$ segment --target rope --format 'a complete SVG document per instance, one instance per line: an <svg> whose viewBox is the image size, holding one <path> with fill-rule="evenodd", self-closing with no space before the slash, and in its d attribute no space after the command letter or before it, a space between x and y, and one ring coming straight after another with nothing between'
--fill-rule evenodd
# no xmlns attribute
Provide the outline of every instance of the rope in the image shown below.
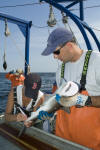
<svg viewBox="0 0 100 150"><path fill-rule="evenodd" d="M76 37L69 24L70 23L67 23L70 30L74 36L75 39L78 46L81 48L80 44L78 42Z"/></svg>
<svg viewBox="0 0 100 150"><path fill-rule="evenodd" d="M50 36L50 30L49 25L47 29L48 29L48 33Z"/></svg>
<svg viewBox="0 0 100 150"><path fill-rule="evenodd" d="M37 5L41 5L41 3L43 4L47 4L45 2L40 2L38 3L29 3L23 4L11 5L0 6L0 8L10 8L17 7L30 6Z"/></svg>
<svg viewBox="0 0 100 150"><path fill-rule="evenodd" d="M16 43L12 36L10 36L12 41L13 41L14 45L15 46L17 50L19 50L20 55L24 61L24 64L25 62L27 66L29 66L24 58L23 54L22 54L21 50Z"/></svg>
<svg viewBox="0 0 100 150"><path fill-rule="evenodd" d="M6 39L8 35L6 33L8 27L7 24L7 19L5 19L5 27L4 36L5 34L4 39L4 54L3 59L5 62L6 51L7 47L7 43Z"/></svg>
<svg viewBox="0 0 100 150"><path fill-rule="evenodd" d="M32 23L32 27L37 28L48 28L48 24L47 26L40 26L33 24ZM93 27L90 25L89 25L91 28L92 29L100 32L100 29L95 27ZM61 19L56 21L58 22L56 23L63 21Z"/></svg>
<svg viewBox="0 0 100 150"><path fill-rule="evenodd" d="M65 17L64 12L61 12L63 18L62 19L63 25L64 23L64 25L66 29L68 24L69 29L73 35L76 41L77 45L79 45L80 48L80 46L76 38L74 33L71 28L68 21L68 16L66 16Z"/></svg>
<svg viewBox="0 0 100 150"><path fill-rule="evenodd" d="M6 51L7 47L6 36L4 38L4 54L3 59L5 62Z"/></svg>

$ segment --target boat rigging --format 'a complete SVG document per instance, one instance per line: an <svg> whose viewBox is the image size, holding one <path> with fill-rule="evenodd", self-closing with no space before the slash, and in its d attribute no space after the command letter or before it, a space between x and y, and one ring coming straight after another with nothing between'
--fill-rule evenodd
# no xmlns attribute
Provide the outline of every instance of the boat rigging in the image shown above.
<svg viewBox="0 0 100 150"><path fill-rule="evenodd" d="M25 64L25 76L27 74L29 66L29 50L30 36L30 29L32 25L32 21L27 21L11 16L6 14L0 13L0 20L5 21L5 19L8 21L6 22L5 22L5 26L6 30L5 35L7 35L8 37L9 34L7 26L7 22L9 22L15 24L17 24L20 30L24 36L25 38L25 61L26 59ZM5 53L4 55L4 62L3 67L6 68L7 68L7 65L5 59Z"/></svg>

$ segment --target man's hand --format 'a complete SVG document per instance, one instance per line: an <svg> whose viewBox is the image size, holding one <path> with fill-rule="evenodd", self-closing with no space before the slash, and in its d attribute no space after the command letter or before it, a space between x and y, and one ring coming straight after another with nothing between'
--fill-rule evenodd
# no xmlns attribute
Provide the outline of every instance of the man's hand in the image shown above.
<svg viewBox="0 0 100 150"><path fill-rule="evenodd" d="M70 81L68 81L68 82L60 87L57 92L58 95L61 96L67 97L72 96L79 92L80 88L80 87L77 83Z"/></svg>
<svg viewBox="0 0 100 150"><path fill-rule="evenodd" d="M31 127L33 124L33 122L31 121L26 122L25 120L24 125L27 127Z"/></svg>
<svg viewBox="0 0 100 150"><path fill-rule="evenodd" d="M23 113L18 113L17 117L17 121L20 122L21 121L25 121L27 118L27 116L22 114Z"/></svg>
<svg viewBox="0 0 100 150"><path fill-rule="evenodd" d="M8 73L10 74L14 74L14 70L12 70Z"/></svg>
<svg viewBox="0 0 100 150"><path fill-rule="evenodd" d="M77 105L84 106L88 98L88 96L83 95L79 93L79 88L80 88L78 84L71 81L70 81L65 85L66 86L62 88L61 91L59 91L56 95L56 101L60 104L65 107L69 107Z"/></svg>
<svg viewBox="0 0 100 150"><path fill-rule="evenodd" d="M38 117L38 119L43 120L49 120L53 115L53 113L49 113L45 111L40 111Z"/></svg>
<svg viewBox="0 0 100 150"><path fill-rule="evenodd" d="M88 98L88 96L83 95L79 93L76 94L76 95L69 97L61 97L60 102L61 105L65 107L69 107L77 105L84 106L85 106L85 104Z"/></svg>

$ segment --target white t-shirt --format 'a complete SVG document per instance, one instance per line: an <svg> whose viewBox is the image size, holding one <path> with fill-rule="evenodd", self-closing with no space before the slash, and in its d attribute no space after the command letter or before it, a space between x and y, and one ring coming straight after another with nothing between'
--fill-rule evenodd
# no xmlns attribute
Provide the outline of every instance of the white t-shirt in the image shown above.
<svg viewBox="0 0 100 150"><path fill-rule="evenodd" d="M19 85L18 87L17 85L17 99L18 105L19 103L21 107L22 105L22 91L23 85ZM37 100L35 102L34 106L37 104L40 99L44 94L44 93L39 90ZM30 109L32 105L33 99L31 99L30 103L27 105L26 110L29 110Z"/></svg>
<svg viewBox="0 0 100 150"><path fill-rule="evenodd" d="M88 67L86 78L86 83L85 87L88 92L90 96L100 96L100 53L96 51L93 51L91 54L89 62ZM64 75L65 81L63 78L62 83L66 81L66 82L71 81L72 81L76 82L80 84L80 82L82 74L84 64L86 53L88 51L83 51L83 53L79 60L78 60L75 62L68 62L65 64L65 68ZM61 73L61 65L60 67L57 71L56 76L57 84L58 88L60 86L61 78L60 79Z"/></svg>
<svg viewBox="0 0 100 150"><path fill-rule="evenodd" d="M38 96L34 106L37 106L35 105L39 102L40 98L45 94L43 92L39 90Z"/></svg>

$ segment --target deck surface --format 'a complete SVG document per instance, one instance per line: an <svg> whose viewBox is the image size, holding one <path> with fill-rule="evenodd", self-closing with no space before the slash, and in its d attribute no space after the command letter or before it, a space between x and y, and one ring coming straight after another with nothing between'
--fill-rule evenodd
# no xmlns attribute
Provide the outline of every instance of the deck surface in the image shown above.
<svg viewBox="0 0 100 150"><path fill-rule="evenodd" d="M35 127L32 127L25 129L23 134L19 137L19 130L20 132L24 124L15 122L8 123L4 122L6 121L0 120L0 150L10 150L11 147L14 150L90 150L90 149L76 143L74 143L70 141L65 140L52 134L50 134L39 129Z"/></svg>
<svg viewBox="0 0 100 150"><path fill-rule="evenodd" d="M16 147L12 149L17 150L57 150L56 148L39 140L34 137L31 137L25 134L22 134L19 139L19 136L18 138L19 131L14 129L14 128L11 127L4 123L5 124L1 124L0 127L0 132L1 138L3 142L2 146L3 145L8 145L4 143L8 142L9 144L9 145L5 147L9 147L7 149L3 148L4 149L0 149L1 150L9 150L10 146L10 144L14 145Z"/></svg>
<svg viewBox="0 0 100 150"><path fill-rule="evenodd" d="M10 141L9 141L2 136L0 134L0 150L9 150L9 148L12 148L12 150L22 150L22 149L18 147L18 146L14 144Z"/></svg>

